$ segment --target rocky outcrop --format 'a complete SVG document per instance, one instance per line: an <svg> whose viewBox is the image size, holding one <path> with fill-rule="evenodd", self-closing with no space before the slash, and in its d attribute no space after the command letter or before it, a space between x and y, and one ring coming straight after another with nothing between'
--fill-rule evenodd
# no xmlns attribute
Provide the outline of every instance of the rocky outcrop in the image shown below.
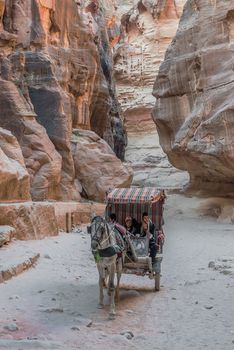
<svg viewBox="0 0 234 350"><path fill-rule="evenodd" d="M152 92L153 85L159 69L160 64L163 60L165 52L176 32L179 20L185 0L176 1L166 0L162 1L152 0L139 0L133 8L122 16L122 32L121 39L115 50L115 76L117 80L118 94L123 109L126 128L130 133L135 132L150 131L153 124L151 116L151 112L155 102Z"/></svg>
<svg viewBox="0 0 234 350"><path fill-rule="evenodd" d="M115 76L117 82L118 96L123 110L124 118L124 122L128 135L128 145L126 151L126 159L132 166L134 170L134 178L133 183L136 185L151 185L171 187L173 183L175 187L180 186L187 181L187 174L181 173L170 165L165 154L162 150L159 144L157 131L151 115L155 100L152 94L153 85L166 50L176 32L179 20L185 0L178 0L174 1L168 0L159 1L155 0L140 0L128 11L122 14L121 25L122 34L118 43L114 48ZM125 2L121 0L121 6Z"/></svg>
<svg viewBox="0 0 234 350"><path fill-rule="evenodd" d="M58 234L58 225L56 219L55 210L53 204L40 202L35 203L29 202L23 203L16 203L6 204L0 203L0 225L7 226L12 226L15 230L12 236L17 239L24 240L41 239L48 236L54 236Z"/></svg>
<svg viewBox="0 0 234 350"><path fill-rule="evenodd" d="M4 244L9 243L12 239L23 240L36 240L58 235L60 231L70 232L75 226L89 223L94 215L99 215L103 216L105 211L105 204L91 201L71 201L67 202L57 201L44 201L42 202L4 203L0 203L0 247Z"/></svg>
<svg viewBox="0 0 234 350"><path fill-rule="evenodd" d="M11 239L13 236L15 232L15 229L13 227L9 226L1 226L0 224L0 247L1 247L6 244L10 243Z"/></svg>
<svg viewBox="0 0 234 350"><path fill-rule="evenodd" d="M234 146L233 142L234 136L234 116L233 83L234 79L233 66L233 46L234 6L232 1L189 0L186 4L176 36L167 52L154 86L154 94L156 98L156 105L154 111L154 117L160 136L160 141L172 164L180 169L187 170L190 175L192 185L196 188L203 188L214 191L223 190L233 193L234 183Z"/></svg>
<svg viewBox="0 0 234 350"><path fill-rule="evenodd" d="M119 159L117 159L114 153L108 144L92 131L87 131L79 129L73 130L72 143L72 148L76 173L76 176L80 182L85 196L96 201L104 201L106 193L110 188L117 187L130 187L132 180L132 171L127 166L123 165Z"/></svg>
<svg viewBox="0 0 234 350"><path fill-rule="evenodd" d="M61 157L56 151L45 130L36 120L36 114L19 91L14 83L10 81L0 79L0 103L2 107L0 114L0 125L12 132L12 133L17 139L21 147L22 152L27 170L31 177L31 192L33 199L38 200L48 198L56 198L56 189L59 185L61 168ZM4 200L9 199L15 200L18 199L27 199L28 196L23 195L15 197L9 187L9 195L0 197ZM25 191L22 187L21 191Z"/></svg>
<svg viewBox="0 0 234 350"><path fill-rule="evenodd" d="M7 201L22 200L26 200L30 199L30 178L25 166L25 164L21 149L16 139L9 131L5 130L0 127L0 185L0 199L3 199Z"/></svg>
<svg viewBox="0 0 234 350"><path fill-rule="evenodd" d="M97 133L101 137L110 145L120 159L124 161L124 154L126 143L127 143L125 130L123 128L121 113L121 109L116 94L115 83L113 77L113 68L112 49L118 40L120 35L120 29L117 22L115 1L111 0L105 0L101 2L96 0L86 2L85 12L87 16L88 23L94 36L94 40L97 46L100 59L100 65L95 84L93 102L91 106L91 113L90 117L91 129Z"/></svg>
<svg viewBox="0 0 234 350"><path fill-rule="evenodd" d="M123 159L126 139L122 123L120 110L116 97L112 73L112 54L110 48L111 40L106 27L106 20L101 7L96 0L82 3L72 0L65 1L59 0L24 0L19 2L15 0L1 0L0 5L0 125L11 132L16 137L21 148L27 170L31 179L31 195L34 200L55 199L66 199L80 200L80 195L77 186L77 182L70 140L73 128L91 129L108 142L119 158Z"/></svg>

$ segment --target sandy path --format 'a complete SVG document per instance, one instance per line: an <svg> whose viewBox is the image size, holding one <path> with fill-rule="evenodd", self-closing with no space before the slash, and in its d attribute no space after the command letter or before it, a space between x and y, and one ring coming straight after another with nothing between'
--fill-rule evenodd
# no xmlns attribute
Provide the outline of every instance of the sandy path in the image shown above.
<svg viewBox="0 0 234 350"><path fill-rule="evenodd" d="M199 201L174 195L169 198L165 215L166 223L165 228L167 239L164 251L162 290L158 293L150 292L154 283L147 278L124 276L121 284L129 290L121 290L121 301L118 307L118 318L114 321L108 321L108 306L103 310L97 310L97 273L89 248L89 236L83 233L63 234L57 237L35 242L23 242L27 250L33 250L41 253L40 261L35 268L5 283L0 285L0 349L93 349L137 349L184 350L193 349L228 350L234 349L234 232L233 225L218 223L212 219L199 217L193 209ZM130 340L119 333L130 330L135 336ZM215 261L216 266L221 265L217 270L207 267L210 261ZM17 326L19 330L11 331L4 328L12 324ZM22 343L16 343L14 339L23 339ZM137 290L132 289L133 284Z"/></svg>

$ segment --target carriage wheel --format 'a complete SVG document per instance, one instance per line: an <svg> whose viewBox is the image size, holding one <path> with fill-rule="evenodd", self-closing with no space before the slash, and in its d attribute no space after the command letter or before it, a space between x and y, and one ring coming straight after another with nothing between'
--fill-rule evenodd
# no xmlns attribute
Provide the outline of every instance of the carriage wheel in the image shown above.
<svg viewBox="0 0 234 350"><path fill-rule="evenodd" d="M158 291L160 291L160 275L161 274L157 273L155 275L155 292Z"/></svg>

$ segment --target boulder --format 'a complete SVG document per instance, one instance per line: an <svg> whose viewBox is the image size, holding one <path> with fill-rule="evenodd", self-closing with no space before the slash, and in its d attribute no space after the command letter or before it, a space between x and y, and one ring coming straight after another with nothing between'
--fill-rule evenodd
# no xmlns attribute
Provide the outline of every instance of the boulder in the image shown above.
<svg viewBox="0 0 234 350"><path fill-rule="evenodd" d="M26 202L24 203L0 204L0 225L5 225L13 227L15 231L13 233L14 238L18 239L23 240L41 239L48 236L54 236L58 234L58 227L55 214L55 210L53 204L43 203L39 203Z"/></svg>
<svg viewBox="0 0 234 350"><path fill-rule="evenodd" d="M127 187L131 185L133 175L132 170L121 162L116 156L108 144L98 136L98 135L91 131L77 129L73 131L71 142L76 174L76 176L79 180L82 186L85 195L89 198L98 201L104 201L106 192L111 188L118 187Z"/></svg>
<svg viewBox="0 0 234 350"><path fill-rule="evenodd" d="M22 153L20 146L15 137L8 131L0 127L0 201L7 201L28 200L31 198L30 193L30 177L25 165L24 159Z"/></svg>
<svg viewBox="0 0 234 350"><path fill-rule="evenodd" d="M13 235L15 231L15 229L14 228L10 226L4 225L5 226L0 226L0 247L10 242Z"/></svg>

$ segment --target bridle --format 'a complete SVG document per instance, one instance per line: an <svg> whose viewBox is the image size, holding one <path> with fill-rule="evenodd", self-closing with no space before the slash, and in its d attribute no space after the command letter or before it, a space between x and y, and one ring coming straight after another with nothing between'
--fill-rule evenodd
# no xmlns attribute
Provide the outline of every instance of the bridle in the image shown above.
<svg viewBox="0 0 234 350"><path fill-rule="evenodd" d="M95 223L94 231L95 229L95 233L92 237L92 233L91 236L91 241L95 241L100 247L100 243L104 243L108 239L111 246L111 240L109 227L105 220L105 219L100 216L96 216L92 219L91 224L91 228ZM105 231L106 228L107 232L107 239L103 241L102 240L103 235ZM102 228L100 236L98 236L98 232L99 232L102 226L102 224L104 224L104 228Z"/></svg>

